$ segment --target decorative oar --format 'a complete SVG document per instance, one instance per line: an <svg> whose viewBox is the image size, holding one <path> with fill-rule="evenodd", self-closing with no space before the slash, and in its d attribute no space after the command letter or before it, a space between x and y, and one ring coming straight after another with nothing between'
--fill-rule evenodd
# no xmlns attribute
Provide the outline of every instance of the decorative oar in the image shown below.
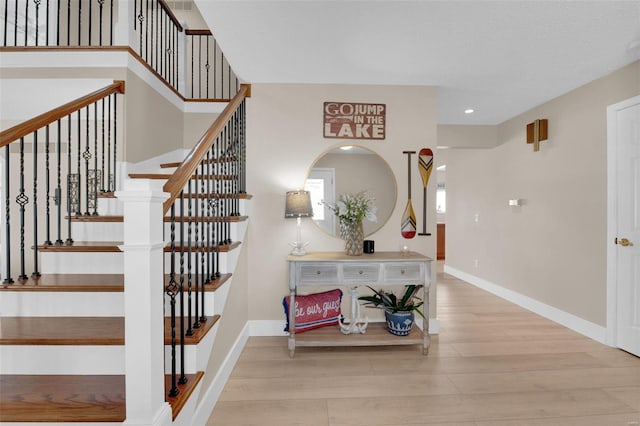
<svg viewBox="0 0 640 426"><path fill-rule="evenodd" d="M408 201L402 216L401 227L401 232L402 236L406 239L410 239L415 237L416 233L416 219L411 200L411 154L415 154L415 151L403 151L403 154L407 154L408 162Z"/></svg>
<svg viewBox="0 0 640 426"><path fill-rule="evenodd" d="M433 165L433 154L432 149L424 148L419 151L419 158L418 165L419 171L421 175L423 186L423 231L417 235L423 235L430 236L431 234L426 232L427 216L426 214L427 210L427 188L430 176L432 171Z"/></svg>

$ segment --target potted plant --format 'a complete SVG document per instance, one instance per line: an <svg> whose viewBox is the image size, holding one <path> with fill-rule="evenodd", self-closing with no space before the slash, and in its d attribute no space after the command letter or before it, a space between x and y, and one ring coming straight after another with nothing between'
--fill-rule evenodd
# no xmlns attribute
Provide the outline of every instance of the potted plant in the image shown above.
<svg viewBox="0 0 640 426"><path fill-rule="evenodd" d="M418 292L424 285L406 285L404 293L399 299L393 292L389 292L382 290L376 290L368 286L374 293L373 295L361 296L357 299L367 302L363 305L385 310L387 329L390 333L399 336L405 336L409 334L412 328L414 320L414 311L424 318L424 314L420 309L424 301L418 297Z"/></svg>

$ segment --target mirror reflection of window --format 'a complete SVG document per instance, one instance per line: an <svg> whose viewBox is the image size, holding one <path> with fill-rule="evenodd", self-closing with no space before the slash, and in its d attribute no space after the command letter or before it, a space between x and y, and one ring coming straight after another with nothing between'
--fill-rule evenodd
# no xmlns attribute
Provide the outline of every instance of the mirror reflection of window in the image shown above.
<svg viewBox="0 0 640 426"><path fill-rule="evenodd" d="M443 184L438 184L437 190L436 193L436 207L437 213L441 213L442 214L446 212L446 192L445 188Z"/></svg>
<svg viewBox="0 0 640 426"><path fill-rule="evenodd" d="M335 200L335 169L329 168L313 168L305 182L305 190L309 191L313 210L313 220L324 230L330 234L334 235L335 231L335 216L323 202L323 200L332 205Z"/></svg>

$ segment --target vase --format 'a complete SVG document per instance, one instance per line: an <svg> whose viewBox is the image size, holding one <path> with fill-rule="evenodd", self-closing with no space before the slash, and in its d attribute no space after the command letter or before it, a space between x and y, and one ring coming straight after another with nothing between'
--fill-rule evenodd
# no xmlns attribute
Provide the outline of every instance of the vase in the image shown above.
<svg viewBox="0 0 640 426"><path fill-rule="evenodd" d="M385 309L385 314L387 329L391 334L398 336L407 336L411 331L414 320L414 311L403 311L393 312Z"/></svg>
<svg viewBox="0 0 640 426"><path fill-rule="evenodd" d="M357 221L353 222L341 222L341 233L342 237L345 241L345 254L352 256L358 256L363 254L363 243L364 237L362 221Z"/></svg>

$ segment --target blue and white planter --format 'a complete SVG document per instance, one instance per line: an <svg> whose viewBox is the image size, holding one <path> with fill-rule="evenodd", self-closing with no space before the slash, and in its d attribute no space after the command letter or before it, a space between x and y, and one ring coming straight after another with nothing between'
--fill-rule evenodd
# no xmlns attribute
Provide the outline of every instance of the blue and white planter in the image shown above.
<svg viewBox="0 0 640 426"><path fill-rule="evenodd" d="M397 336L407 336L411 331L414 320L414 311L399 311L395 313L391 311L385 310L385 313L387 328L390 333Z"/></svg>

